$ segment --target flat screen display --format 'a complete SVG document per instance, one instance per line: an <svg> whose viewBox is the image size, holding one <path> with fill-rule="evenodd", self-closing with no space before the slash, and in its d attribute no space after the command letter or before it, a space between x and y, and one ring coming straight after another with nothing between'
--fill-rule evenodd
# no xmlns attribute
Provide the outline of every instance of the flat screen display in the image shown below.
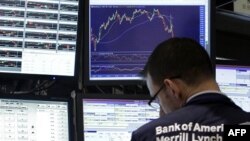
<svg viewBox="0 0 250 141"><path fill-rule="evenodd" d="M198 42L206 49L209 54L211 53L211 27L210 23L211 13L211 0L125 0L89 0L88 9L88 32L86 31L88 43L86 53L86 59L85 64L87 64L87 69L86 83L100 84L101 83L109 82L117 84L118 81L125 81L125 83L142 79L139 75L152 51L160 42L173 37L187 37L195 39Z"/></svg>
<svg viewBox="0 0 250 141"><path fill-rule="evenodd" d="M144 124L150 121L159 117L159 109L155 109L147 105L149 99L135 99L131 98L123 99L118 97L114 99L106 98L82 98L82 107L83 131L81 131L83 134L83 140L86 141L130 141L132 132Z"/></svg>
<svg viewBox="0 0 250 141"><path fill-rule="evenodd" d="M7 74L24 74L37 75L60 76L64 76L71 77L75 75L75 67L77 42L78 4L78 0L1 0L0 3L0 73Z"/></svg>
<svg viewBox="0 0 250 141"><path fill-rule="evenodd" d="M250 112L250 68L249 66L233 65L216 65L216 80L222 92L223 92L230 98L240 107L244 110Z"/></svg>
<svg viewBox="0 0 250 141"><path fill-rule="evenodd" d="M24 99L6 98L0 98L0 141L70 141L70 127L71 123L69 119L69 103L65 101L39 100Z"/></svg>

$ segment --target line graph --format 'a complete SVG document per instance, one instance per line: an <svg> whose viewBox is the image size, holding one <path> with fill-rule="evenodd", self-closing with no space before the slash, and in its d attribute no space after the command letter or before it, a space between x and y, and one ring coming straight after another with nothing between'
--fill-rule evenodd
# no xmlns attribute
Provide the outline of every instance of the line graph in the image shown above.
<svg viewBox="0 0 250 141"><path fill-rule="evenodd" d="M103 67L99 67L96 69L94 69L90 70L94 73L103 72L110 72L108 73L112 72L116 72L114 73L121 72L119 73L127 72L136 73L134 72L142 71L142 68L140 67L132 66L131 68L131 65L129 69L129 67L121 66L114 66L110 67L106 66L101 66Z"/></svg>
<svg viewBox="0 0 250 141"><path fill-rule="evenodd" d="M97 53L93 53L92 56L92 60L90 61L93 61L97 63L103 63L101 62L108 63L106 62L113 63L127 63L125 64L130 63L145 63L147 61L148 57L151 54L149 53L145 53L141 54L143 53L138 54L134 53L121 53L117 54L111 53L113 54L107 53L101 53L103 54Z"/></svg>
<svg viewBox="0 0 250 141"><path fill-rule="evenodd" d="M161 42L172 37L190 37L199 41L200 39L200 25L202 25L200 18L200 6L180 6L170 5L166 6L154 5L140 6L138 5L134 6L116 5L112 6L98 5L90 5L90 12L89 27L90 31L89 35L90 71L90 77L94 79L105 79L120 78L129 79L138 78L140 72L143 68L149 56L154 48Z"/></svg>
<svg viewBox="0 0 250 141"><path fill-rule="evenodd" d="M120 38L122 38L122 36L131 30L139 26L147 23L152 21L157 18L158 19L162 22L162 27L165 32L171 35L171 37L174 37L174 29L172 21L173 17L172 18L171 13L169 16L162 14L161 13L159 9L153 9L151 13L150 11L143 9L134 9L134 10L131 15L124 13L122 14L117 10L112 14L113 15L108 17L106 22L102 23L99 28L99 30L97 34L91 33L91 41L93 45L94 49L95 52L97 48L97 44L101 43L104 44L112 43ZM120 35L115 37L115 38L108 41L102 41L105 37L113 33L110 33L113 27L116 23L120 25L123 24L124 24L124 22L131 24L131 27L128 28L121 32ZM137 18L143 17L143 15L145 19L142 22L132 25Z"/></svg>

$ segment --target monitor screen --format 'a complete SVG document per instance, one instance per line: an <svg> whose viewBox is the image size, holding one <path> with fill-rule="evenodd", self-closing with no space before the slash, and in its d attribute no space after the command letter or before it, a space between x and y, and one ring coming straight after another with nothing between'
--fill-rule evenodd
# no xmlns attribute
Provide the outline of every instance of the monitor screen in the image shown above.
<svg viewBox="0 0 250 141"><path fill-rule="evenodd" d="M87 84L96 84L105 82L117 84L118 81L125 81L125 83L142 80L138 73L143 69L146 62L153 49L161 42L172 37L189 37L194 39L202 45L207 50L210 55L211 51L211 27L210 23L211 13L211 0L125 0L89 0L88 9L88 15L89 19L88 24L88 32L86 31L88 43L86 46L85 65L87 70L85 78Z"/></svg>
<svg viewBox="0 0 250 141"><path fill-rule="evenodd" d="M131 137L132 131L136 130L137 128L150 121L159 117L159 109L155 109L150 107L147 103L148 101L148 97L143 99L143 98L137 99L132 97L122 98L122 96L116 96L116 98L111 98L109 95L105 98L101 98L97 96L96 98L90 98L86 97L81 99L82 107L83 131L81 131L83 134L83 140L86 141L130 141Z"/></svg>
<svg viewBox="0 0 250 141"><path fill-rule="evenodd" d="M223 92L230 98L240 107L244 110L250 112L250 78L250 66L232 65L216 65L216 80L222 92Z"/></svg>
<svg viewBox="0 0 250 141"><path fill-rule="evenodd" d="M75 75L75 67L77 42L78 0L5 0L1 0L0 5L0 74L22 74L39 75L62 76L71 77Z"/></svg>
<svg viewBox="0 0 250 141"><path fill-rule="evenodd" d="M70 134L69 126L70 128L69 111L69 104L67 101L57 100L47 100L27 99L5 98L0 98L0 141L22 141L26 140L33 141L70 141Z"/></svg>

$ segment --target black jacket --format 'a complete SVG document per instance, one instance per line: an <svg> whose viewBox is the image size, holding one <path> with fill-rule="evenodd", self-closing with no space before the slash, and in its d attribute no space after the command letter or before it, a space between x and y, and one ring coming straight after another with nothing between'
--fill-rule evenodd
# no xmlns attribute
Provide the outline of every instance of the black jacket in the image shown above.
<svg viewBox="0 0 250 141"><path fill-rule="evenodd" d="M189 101L181 108L162 117L146 124L141 127L132 133L131 141L177 141L210 140L223 140L224 123L230 125L243 123L248 121L250 121L250 114L244 111L232 102L229 98L222 94L212 93L208 93L200 95L193 98Z"/></svg>

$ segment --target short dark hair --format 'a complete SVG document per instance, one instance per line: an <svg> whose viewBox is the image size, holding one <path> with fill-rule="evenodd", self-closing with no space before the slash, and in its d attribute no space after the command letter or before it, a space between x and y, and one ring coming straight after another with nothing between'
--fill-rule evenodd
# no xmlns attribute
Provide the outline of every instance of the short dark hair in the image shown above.
<svg viewBox="0 0 250 141"><path fill-rule="evenodd" d="M154 50L148 59L148 61L146 64L142 73L146 77L149 73L154 83L158 84L162 84L165 78L180 76L180 80L181 79L189 85L195 85L201 82L202 80L212 78L213 76L213 67L209 56L206 50L199 43L192 39L188 38L179 38L175 37L167 40L159 44Z"/></svg>

